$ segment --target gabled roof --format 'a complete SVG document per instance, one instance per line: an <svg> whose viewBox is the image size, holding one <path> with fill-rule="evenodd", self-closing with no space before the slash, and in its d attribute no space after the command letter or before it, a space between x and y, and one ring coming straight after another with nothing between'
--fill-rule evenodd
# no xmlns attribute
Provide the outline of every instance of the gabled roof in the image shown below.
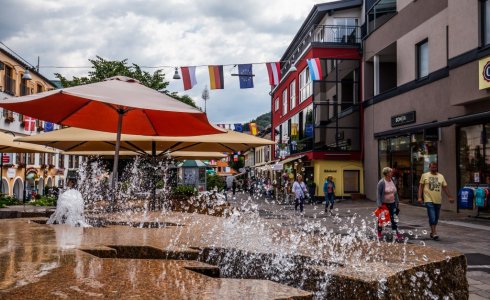
<svg viewBox="0 0 490 300"><path fill-rule="evenodd" d="M327 13L362 6L363 0L342 0L338 1L330 2L319 4L314 5L312 9L300 28L293 39L281 58L281 61L285 61L289 55L290 51L296 48L298 44L304 35L306 35L311 26L319 23Z"/></svg>

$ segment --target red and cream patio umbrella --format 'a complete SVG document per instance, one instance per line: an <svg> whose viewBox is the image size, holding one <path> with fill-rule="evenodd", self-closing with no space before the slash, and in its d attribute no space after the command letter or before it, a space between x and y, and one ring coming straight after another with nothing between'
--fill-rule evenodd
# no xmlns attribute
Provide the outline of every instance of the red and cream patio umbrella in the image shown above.
<svg viewBox="0 0 490 300"><path fill-rule="evenodd" d="M197 109L164 94L140 84L137 80L122 76L115 76L101 82L49 91L42 93L8 99L0 101L0 107L32 117L62 125L116 133L116 139L114 163L112 186L114 188L116 182L121 133L128 134L151 136L189 136L215 134L223 132L209 123L205 114Z"/></svg>

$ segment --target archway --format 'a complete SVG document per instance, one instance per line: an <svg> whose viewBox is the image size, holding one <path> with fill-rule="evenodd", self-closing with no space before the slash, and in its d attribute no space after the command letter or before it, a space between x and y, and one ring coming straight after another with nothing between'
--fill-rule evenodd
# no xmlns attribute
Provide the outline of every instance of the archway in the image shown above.
<svg viewBox="0 0 490 300"><path fill-rule="evenodd" d="M48 187L52 187L53 186L52 182L52 178L50 177L47 178L47 182L46 186Z"/></svg>
<svg viewBox="0 0 490 300"><path fill-rule="evenodd" d="M6 195L10 195L9 184L6 178L4 176L2 179L2 193Z"/></svg>
<svg viewBox="0 0 490 300"><path fill-rule="evenodd" d="M44 178L42 177L40 177L38 181L38 186L37 190L39 190L36 192L40 195L44 195Z"/></svg>
<svg viewBox="0 0 490 300"><path fill-rule="evenodd" d="M18 177L18 178L15 179L13 190L13 195L16 199L21 200L23 200L23 183L22 179Z"/></svg>

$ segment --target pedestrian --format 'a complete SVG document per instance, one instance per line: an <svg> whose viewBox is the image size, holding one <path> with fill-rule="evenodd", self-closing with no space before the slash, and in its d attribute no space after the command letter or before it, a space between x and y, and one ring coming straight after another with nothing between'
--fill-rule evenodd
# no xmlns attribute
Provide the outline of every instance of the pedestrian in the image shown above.
<svg viewBox="0 0 490 300"><path fill-rule="evenodd" d="M234 179L234 176L229 175L228 177L227 175L225 182L226 180L225 191L225 200L228 201L228 190L229 192L232 188L233 183Z"/></svg>
<svg viewBox="0 0 490 300"><path fill-rule="evenodd" d="M429 172L422 174L419 184L418 197L418 202L420 203L424 202L427 209L428 216L431 229L430 237L435 240L439 239L437 232L437 226L440 213L442 198L442 189L447 196L450 203L454 203L454 198L450 194L444 176L438 172L438 164L432 161L429 165ZM422 191L423 193L423 199L422 196Z"/></svg>
<svg viewBox="0 0 490 300"><path fill-rule="evenodd" d="M333 209L335 198L335 184L332 176L328 176L325 181L323 187L324 194L326 203L325 204L325 212L330 212L331 214ZM329 206L330 203L330 208Z"/></svg>
<svg viewBox="0 0 490 300"><path fill-rule="evenodd" d="M316 184L313 179L310 179L308 182L307 186L308 188L309 198L310 204L316 204L315 201L316 188Z"/></svg>
<svg viewBox="0 0 490 300"><path fill-rule="evenodd" d="M398 231L397 221L395 216L398 212L399 198L396 186L392 178L393 172L392 168L386 167L382 169L383 178L378 182L377 189L377 205L380 209L384 204L388 209L391 221L391 227L394 234L396 234L396 239L400 242L403 238ZM377 229L377 235L378 239L382 239L382 231L383 227L378 222Z"/></svg>
<svg viewBox="0 0 490 300"><path fill-rule="evenodd" d="M302 179L302 175L297 175L297 179L294 182L292 187L292 191L295 195L295 211L297 211L299 205L300 211L301 212L303 212L305 195L306 195L307 191L307 189Z"/></svg>
<svg viewBox="0 0 490 300"><path fill-rule="evenodd" d="M234 177L232 184L232 192L233 196L235 196L237 187L237 181Z"/></svg>

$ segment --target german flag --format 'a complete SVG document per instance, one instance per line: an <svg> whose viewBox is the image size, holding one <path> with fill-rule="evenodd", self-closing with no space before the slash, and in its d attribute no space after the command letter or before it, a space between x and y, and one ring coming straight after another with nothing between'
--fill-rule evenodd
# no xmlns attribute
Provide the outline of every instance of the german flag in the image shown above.
<svg viewBox="0 0 490 300"><path fill-rule="evenodd" d="M209 67L208 65L210 80L210 88L213 89L224 89L223 69L223 65L210 65Z"/></svg>

